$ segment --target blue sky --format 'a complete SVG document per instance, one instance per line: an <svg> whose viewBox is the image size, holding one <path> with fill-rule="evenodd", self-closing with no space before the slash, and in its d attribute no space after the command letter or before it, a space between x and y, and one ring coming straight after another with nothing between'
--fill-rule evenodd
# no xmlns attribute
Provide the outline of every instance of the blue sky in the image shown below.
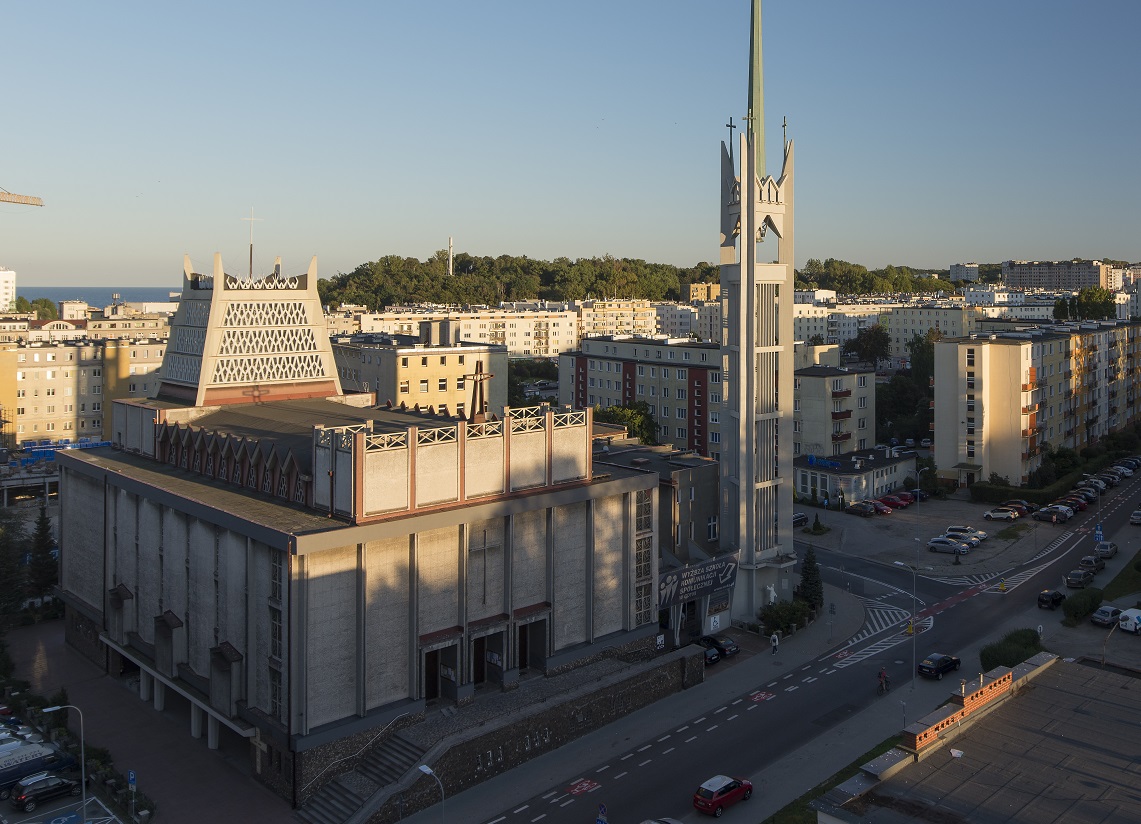
<svg viewBox="0 0 1141 824"><path fill-rule="evenodd" d="M572 258L608 254L686 265L717 258L719 146L729 116L742 120L747 96L748 0L512 0L409 2L364 3L10 4L5 8L0 187L45 198L43 210L0 203L0 264L18 271L21 294L42 285L177 285L184 252L203 270L219 250L230 272L246 271L249 209L255 210L255 271L266 271L279 254L287 271L303 270L314 253L325 277L389 253L427 258L454 236L457 252ZM778 172L782 116L796 145L797 262L834 256L874 267L890 263L943 268L953 262L1105 256L1141 261L1138 221L1141 64L1135 55L1141 3L1020 0L945 3L766 0L764 23L768 170Z"/></svg>

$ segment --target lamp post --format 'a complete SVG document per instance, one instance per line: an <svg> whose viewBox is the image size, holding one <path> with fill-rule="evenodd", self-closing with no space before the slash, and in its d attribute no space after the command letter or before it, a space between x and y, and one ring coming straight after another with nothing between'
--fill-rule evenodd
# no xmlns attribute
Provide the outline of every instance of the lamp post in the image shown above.
<svg viewBox="0 0 1141 824"><path fill-rule="evenodd" d="M912 651L913 655L912 670L912 689L914 692L917 668L916 641L917 599L917 571L919 567L919 539L915 538L916 555L915 564L911 566L900 561L895 561L894 564L911 569L913 576L912 599L912 607L910 623L910 630L912 637Z"/></svg>
<svg viewBox="0 0 1141 824"><path fill-rule="evenodd" d="M58 706L47 707L42 710L45 713L52 713L60 710L73 709L79 714L80 721L81 767L81 790L82 794L81 817L81 821L86 824L87 820L86 813L86 803L87 799L86 788L85 755L85 747L84 724L82 711L77 707L73 705L56 705Z"/></svg>
<svg viewBox="0 0 1141 824"><path fill-rule="evenodd" d="M445 790L441 780L437 774L428 765L422 764L417 768L424 774L433 777L439 786L441 797L441 822L445 822L444 813Z"/></svg>

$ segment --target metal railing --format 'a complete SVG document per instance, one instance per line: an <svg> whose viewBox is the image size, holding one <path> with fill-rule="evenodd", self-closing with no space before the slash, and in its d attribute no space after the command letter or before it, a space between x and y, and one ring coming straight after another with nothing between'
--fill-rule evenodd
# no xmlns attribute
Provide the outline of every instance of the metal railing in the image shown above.
<svg viewBox="0 0 1141 824"><path fill-rule="evenodd" d="M306 791L330 769L338 764L348 760L357 758L366 750L397 721L401 718L406 716L410 713L405 712L395 717L379 731L365 744L353 754L344 756L329 763L312 779L301 789L299 794L303 795Z"/></svg>

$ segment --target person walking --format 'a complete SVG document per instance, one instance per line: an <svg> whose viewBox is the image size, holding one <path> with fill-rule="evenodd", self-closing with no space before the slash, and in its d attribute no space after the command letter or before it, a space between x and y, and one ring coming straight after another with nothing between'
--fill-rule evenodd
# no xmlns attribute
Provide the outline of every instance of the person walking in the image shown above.
<svg viewBox="0 0 1141 824"><path fill-rule="evenodd" d="M771 648L772 652L772 655L776 656L779 645L780 639L778 634L775 630L770 639Z"/></svg>

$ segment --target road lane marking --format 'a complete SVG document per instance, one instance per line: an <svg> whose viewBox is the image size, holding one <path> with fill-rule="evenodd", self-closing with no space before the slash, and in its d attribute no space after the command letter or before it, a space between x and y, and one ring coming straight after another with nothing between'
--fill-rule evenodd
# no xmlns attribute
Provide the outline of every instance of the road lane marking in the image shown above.
<svg viewBox="0 0 1141 824"><path fill-rule="evenodd" d="M738 718L738 714L734 714L726 719L726 721L730 721L735 719Z"/></svg>
<svg viewBox="0 0 1141 824"><path fill-rule="evenodd" d="M614 780L617 780L627 775L629 773L625 772L620 773L614 776Z"/></svg>
<svg viewBox="0 0 1141 824"><path fill-rule="evenodd" d="M716 724L704 730L707 732L710 732L716 729L720 725L716 725Z"/></svg>
<svg viewBox="0 0 1141 824"><path fill-rule="evenodd" d="M723 707L720 707L714 711L714 715L726 710L728 708L725 706L721 706Z"/></svg>
<svg viewBox="0 0 1141 824"><path fill-rule="evenodd" d="M676 732L679 733L683 732L689 728L689 725L685 725L677 729Z"/></svg>
<svg viewBox="0 0 1141 824"><path fill-rule="evenodd" d="M695 740L696 740L697 736L693 736L689 738L683 743L689 743Z"/></svg>
<svg viewBox="0 0 1141 824"><path fill-rule="evenodd" d="M731 705L735 705L742 702L745 699L739 698L737 700L733 701Z"/></svg>
<svg viewBox="0 0 1141 824"><path fill-rule="evenodd" d="M553 791L541 797L545 800L557 794L559 792L557 791Z"/></svg>
<svg viewBox="0 0 1141 824"><path fill-rule="evenodd" d="M676 749L674 746L663 751L662 755L667 755L672 752Z"/></svg>
<svg viewBox="0 0 1141 824"><path fill-rule="evenodd" d="M488 824L499 824L499 822L506 820L506 816L501 816L486 823Z"/></svg>
<svg viewBox="0 0 1141 824"><path fill-rule="evenodd" d="M787 687L785 691L793 691L797 689L798 689L798 685L792 685L788 687Z"/></svg>
<svg viewBox="0 0 1141 824"><path fill-rule="evenodd" d="M633 757L634 753L628 753L619 759L623 761Z"/></svg>
<svg viewBox="0 0 1141 824"><path fill-rule="evenodd" d="M816 676L810 676L812 677L805 678L802 683L810 683L815 681L818 680Z"/></svg>
<svg viewBox="0 0 1141 824"><path fill-rule="evenodd" d="M635 751L639 753L644 751L652 746L652 744L647 744Z"/></svg>
<svg viewBox="0 0 1141 824"><path fill-rule="evenodd" d="M513 814L516 814L523 811L524 810L528 809L529 805L524 805L514 810L513 809Z"/></svg>
<svg viewBox="0 0 1141 824"><path fill-rule="evenodd" d="M672 737L668 734L658 739L657 738L657 743L661 743L667 740Z"/></svg>
<svg viewBox="0 0 1141 824"><path fill-rule="evenodd" d="M652 762L653 759L648 759L638 765L640 767L642 767Z"/></svg>
<svg viewBox="0 0 1141 824"><path fill-rule="evenodd" d="M535 818L531 819L532 824L541 820L546 817L547 813L543 813Z"/></svg>
<svg viewBox="0 0 1141 824"><path fill-rule="evenodd" d="M565 807L575 802L576 799L572 798L571 798L564 802L565 803L560 804L560 807Z"/></svg>
<svg viewBox="0 0 1141 824"><path fill-rule="evenodd" d="M596 770L596 774L604 771L610 768L610 765L605 765Z"/></svg>

